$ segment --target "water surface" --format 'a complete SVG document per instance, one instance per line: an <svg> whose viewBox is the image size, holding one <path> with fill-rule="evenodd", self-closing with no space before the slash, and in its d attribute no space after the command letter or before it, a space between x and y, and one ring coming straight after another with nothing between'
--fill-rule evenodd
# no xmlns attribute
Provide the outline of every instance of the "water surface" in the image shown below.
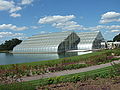
<svg viewBox="0 0 120 90"><path fill-rule="evenodd" d="M4 53L0 53L0 65L13 64L22 63L29 62L33 62L46 60L50 60L62 58L67 57L80 55L88 53L91 53L91 51L89 52L72 52L66 53L56 54L58 53L54 54L16 54Z"/></svg>

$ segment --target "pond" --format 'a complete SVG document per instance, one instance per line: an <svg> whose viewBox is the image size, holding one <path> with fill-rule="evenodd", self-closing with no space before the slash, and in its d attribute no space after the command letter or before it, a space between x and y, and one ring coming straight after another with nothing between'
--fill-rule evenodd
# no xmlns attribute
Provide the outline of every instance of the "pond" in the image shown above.
<svg viewBox="0 0 120 90"><path fill-rule="evenodd" d="M4 53L0 53L0 65L13 64L21 63L32 62L41 61L46 60L50 60L62 58L67 57L80 55L84 54L91 53L91 51L87 52L70 52L58 54L57 53L53 54L16 54Z"/></svg>

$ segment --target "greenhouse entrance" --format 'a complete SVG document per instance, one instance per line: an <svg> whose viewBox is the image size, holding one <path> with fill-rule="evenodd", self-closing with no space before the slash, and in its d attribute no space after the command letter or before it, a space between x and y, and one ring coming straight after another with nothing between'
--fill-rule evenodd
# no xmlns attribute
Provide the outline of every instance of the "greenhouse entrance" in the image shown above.
<svg viewBox="0 0 120 90"><path fill-rule="evenodd" d="M78 37L76 33L72 32L74 33L72 33L61 43L60 44L58 47L58 52L64 52L70 50L77 50L78 48L77 49L77 45L80 41L80 38Z"/></svg>

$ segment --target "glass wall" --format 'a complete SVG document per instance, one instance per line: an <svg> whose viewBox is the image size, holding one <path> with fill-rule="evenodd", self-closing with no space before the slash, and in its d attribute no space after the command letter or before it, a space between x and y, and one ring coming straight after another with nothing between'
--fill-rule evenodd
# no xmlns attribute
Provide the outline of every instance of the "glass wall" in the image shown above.
<svg viewBox="0 0 120 90"><path fill-rule="evenodd" d="M70 50L73 45L71 44L76 43L77 46L76 40L77 42L79 38L76 34L77 33L71 32L60 32L58 33L53 33L37 35L33 36L29 38L28 39L28 40L23 41L20 45L16 46L13 50L13 53L24 53L22 52L27 53L39 53L58 52ZM74 47L76 47L75 45Z"/></svg>
<svg viewBox="0 0 120 90"><path fill-rule="evenodd" d="M99 32L85 32L81 33L77 33L80 38L80 43L77 45L79 50L86 50L99 49L101 48L101 42L105 40L104 39L101 33Z"/></svg>
<svg viewBox="0 0 120 90"><path fill-rule="evenodd" d="M99 32L86 32L82 33L81 31L81 33L69 32L60 32L56 33L52 33L36 35L33 36L28 38L28 40L24 40L21 44L16 46L13 50L13 53L41 53L58 52L62 52L70 50L84 50L82 49L86 50L86 49L88 50L101 48L101 42L104 40L101 33Z"/></svg>

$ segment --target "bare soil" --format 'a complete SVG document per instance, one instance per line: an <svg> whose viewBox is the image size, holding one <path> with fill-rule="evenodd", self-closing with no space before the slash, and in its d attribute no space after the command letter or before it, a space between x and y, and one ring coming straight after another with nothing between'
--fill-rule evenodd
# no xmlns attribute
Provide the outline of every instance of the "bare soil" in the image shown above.
<svg viewBox="0 0 120 90"><path fill-rule="evenodd" d="M109 78L104 79L106 78L102 79L104 78L98 78L95 80L90 79L86 81L83 82L79 81L75 83L71 82L64 83L54 84L48 85L41 87L39 86L35 88L38 90L120 90L120 75L119 77Z"/></svg>

